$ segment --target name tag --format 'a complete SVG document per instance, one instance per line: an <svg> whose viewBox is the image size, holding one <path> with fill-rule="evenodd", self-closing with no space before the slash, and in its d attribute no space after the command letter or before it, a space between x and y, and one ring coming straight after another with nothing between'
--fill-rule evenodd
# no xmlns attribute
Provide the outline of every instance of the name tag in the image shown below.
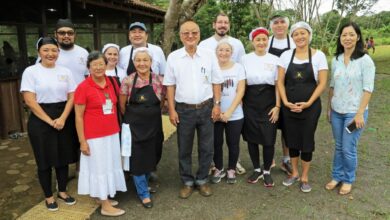
<svg viewBox="0 0 390 220"><path fill-rule="evenodd" d="M106 99L106 103L102 105L103 113L105 115L112 114L113 112L112 113L113 106L112 101L110 99Z"/></svg>

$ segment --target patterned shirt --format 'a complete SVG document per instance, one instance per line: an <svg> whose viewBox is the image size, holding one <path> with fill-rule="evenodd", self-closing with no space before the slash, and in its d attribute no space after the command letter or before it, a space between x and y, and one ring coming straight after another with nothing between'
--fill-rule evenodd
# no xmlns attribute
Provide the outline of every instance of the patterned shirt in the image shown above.
<svg viewBox="0 0 390 220"><path fill-rule="evenodd" d="M152 73L152 83L153 89L159 100L161 100L161 96L165 96L166 92L166 88L163 84L163 76ZM120 94L129 96L130 98L133 85L135 74L131 74L123 79L121 86L121 89ZM138 76L135 88L141 88L146 86L149 85L149 77L147 80L143 80L142 78Z"/></svg>
<svg viewBox="0 0 390 220"><path fill-rule="evenodd" d="M347 66L344 63L344 54L339 54L337 61L334 57L332 61L332 66L330 87L334 89L331 104L333 110L339 113L355 113L358 111L364 91L372 92L374 88L375 70L375 66L373 61L367 54L355 60L351 60Z"/></svg>

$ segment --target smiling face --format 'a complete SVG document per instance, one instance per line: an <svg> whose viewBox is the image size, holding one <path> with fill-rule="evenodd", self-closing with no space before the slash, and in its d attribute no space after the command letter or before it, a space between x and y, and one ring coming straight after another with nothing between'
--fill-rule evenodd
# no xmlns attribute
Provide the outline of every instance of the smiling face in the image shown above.
<svg viewBox="0 0 390 220"><path fill-rule="evenodd" d="M349 49L354 50L358 41L360 38L360 36L356 33L355 29L351 26L348 26L343 29L341 34L340 37L340 42L344 49Z"/></svg>
<svg viewBox="0 0 390 220"><path fill-rule="evenodd" d="M296 46L297 47L302 48L308 46L310 42L310 35L309 31L303 28L298 28L292 33L292 37Z"/></svg>
<svg viewBox="0 0 390 220"><path fill-rule="evenodd" d="M221 15L217 16L215 23L214 21L213 24L213 30L214 28L216 35L217 33L220 37L224 37L230 29L230 24L228 16Z"/></svg>
<svg viewBox="0 0 390 220"><path fill-rule="evenodd" d="M116 65L118 62L119 58L119 54L117 49L113 47L109 47L104 53L104 57L105 56L107 60L109 65L116 66Z"/></svg>
<svg viewBox="0 0 390 220"><path fill-rule="evenodd" d="M199 27L195 22L191 21L186 21L188 22L183 23L180 28L180 38L185 48L191 48L196 47L200 40L200 31Z"/></svg>
<svg viewBox="0 0 390 220"><path fill-rule="evenodd" d="M131 43L134 47L137 47L146 46L148 36L145 30L142 29L138 27L135 27L129 31L129 39Z"/></svg>
<svg viewBox="0 0 390 220"><path fill-rule="evenodd" d="M252 39L252 44L254 48L256 53L258 53L262 54L266 51L268 44L268 36L266 34L262 33L261 33L257 35Z"/></svg>
<svg viewBox="0 0 390 220"><path fill-rule="evenodd" d="M141 51L136 53L133 61L137 72L142 75L150 73L150 69L152 64L152 60L150 56L147 52Z"/></svg>
<svg viewBox="0 0 390 220"><path fill-rule="evenodd" d="M57 46L53 44L46 44L41 46L38 52L41 59L42 66L43 65L47 67L52 67L54 66L59 54L59 51L58 46Z"/></svg>
<svg viewBox="0 0 390 220"><path fill-rule="evenodd" d="M273 34L279 37L285 37L287 34L288 28L288 24L284 18L280 17L281 18L276 18L272 23L271 27Z"/></svg>
<svg viewBox="0 0 390 220"><path fill-rule="evenodd" d="M105 76L106 67L106 63L103 57L101 57L97 59L90 62L89 65L89 71L92 77L96 79L101 78Z"/></svg>
<svg viewBox="0 0 390 220"><path fill-rule="evenodd" d="M59 45L60 45L61 49L68 50L73 48L75 40L76 33L75 33L74 29L73 29L69 27L61 27L55 31L55 36L57 40Z"/></svg>
<svg viewBox="0 0 390 220"><path fill-rule="evenodd" d="M230 61L231 60L232 52L232 48L230 44L226 43L221 43L216 49L216 53L219 63L226 63Z"/></svg>

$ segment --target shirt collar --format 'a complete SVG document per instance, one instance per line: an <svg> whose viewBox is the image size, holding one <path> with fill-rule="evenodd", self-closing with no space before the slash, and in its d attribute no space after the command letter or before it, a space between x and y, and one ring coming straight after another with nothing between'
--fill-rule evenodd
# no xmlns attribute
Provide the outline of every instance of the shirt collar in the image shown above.
<svg viewBox="0 0 390 220"><path fill-rule="evenodd" d="M88 81L89 85L98 89L102 89L103 90L109 87L110 85L111 87L111 83L107 76L105 77L106 79L106 83L104 87L105 88L102 88L94 82L91 76L88 76L86 80Z"/></svg>
<svg viewBox="0 0 390 220"><path fill-rule="evenodd" d="M186 51L184 46L183 48L180 49L179 54L181 58L188 57L190 57ZM201 54L201 50L198 45L195 53L194 56L200 57L202 53Z"/></svg>

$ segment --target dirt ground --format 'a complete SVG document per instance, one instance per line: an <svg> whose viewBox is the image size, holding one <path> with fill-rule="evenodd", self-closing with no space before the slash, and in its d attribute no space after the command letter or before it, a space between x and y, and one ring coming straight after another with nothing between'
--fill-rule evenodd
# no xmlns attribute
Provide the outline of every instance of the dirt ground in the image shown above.
<svg viewBox="0 0 390 220"><path fill-rule="evenodd" d="M265 188L261 181L256 184L248 184L245 179L251 171L251 164L245 142L241 142L240 158L249 173L239 176L237 184L229 186L224 180L220 183L211 185L214 193L211 197L206 198L195 192L190 198L185 200L178 198L178 192L181 186L178 173L177 146L176 133L164 145L163 157L158 170L159 179L158 192L153 195L154 207L149 210L143 208L136 196L135 190L130 180L127 193L118 193L116 199L120 202L119 207L126 209L126 215L114 219L167 219L171 220L180 219L281 219L285 218L296 219L390 219L390 150L389 146L390 128L390 75L377 74L375 89L370 106L368 123L359 144L359 162L357 174L357 180L350 195L346 196L339 196L335 190L330 192L324 189L324 185L331 179L331 170L334 148L330 125L325 121L326 95L322 96L323 110L316 135L316 150L314 154L309 178L313 189L311 193L301 193L297 184L287 188L281 184L286 175L277 167L272 170L272 175L275 182L275 187L271 189ZM26 137L12 142L0 141L0 178L5 181L0 181L0 219L13 219L44 199L41 192L35 172L35 166L31 161L33 157ZM278 137L275 157L279 166L281 155L280 142ZM100 215L99 208L91 219L107 219ZM196 147L194 147L193 164L197 163ZM19 170L10 172L15 174L9 174L9 170Z"/></svg>

